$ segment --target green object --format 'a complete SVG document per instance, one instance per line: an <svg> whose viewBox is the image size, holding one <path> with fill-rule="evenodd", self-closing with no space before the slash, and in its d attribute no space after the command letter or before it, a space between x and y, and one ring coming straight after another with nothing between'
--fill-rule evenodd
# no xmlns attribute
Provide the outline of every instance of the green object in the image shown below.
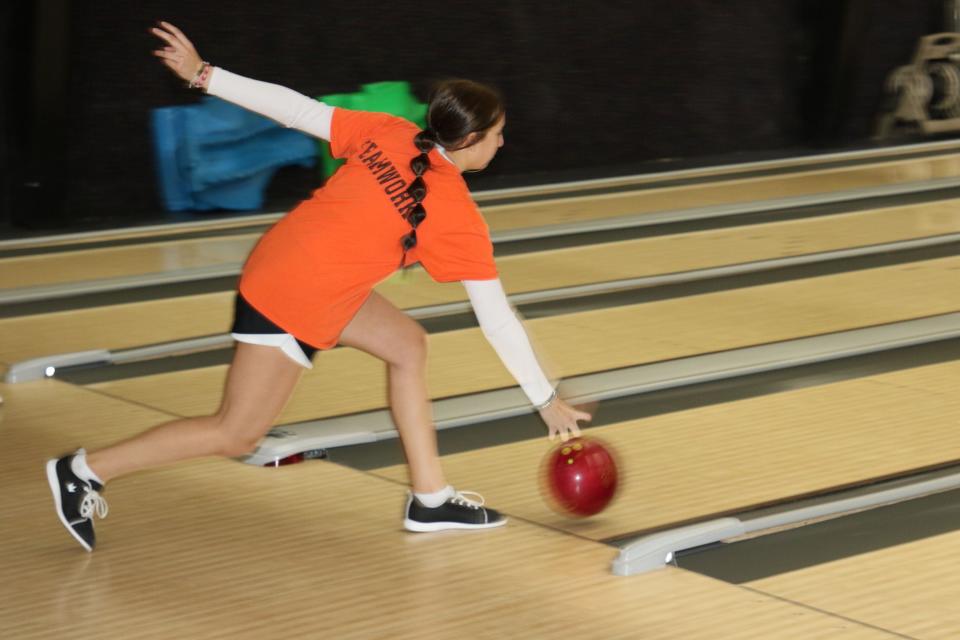
<svg viewBox="0 0 960 640"><path fill-rule="evenodd" d="M413 94L409 82L399 81L387 81L362 85L361 92L321 96L317 99L331 106L357 110L387 113L407 119L422 128L425 127L427 105L419 102ZM328 142L320 140L319 145L319 166L323 179L331 176L344 161L332 157Z"/></svg>

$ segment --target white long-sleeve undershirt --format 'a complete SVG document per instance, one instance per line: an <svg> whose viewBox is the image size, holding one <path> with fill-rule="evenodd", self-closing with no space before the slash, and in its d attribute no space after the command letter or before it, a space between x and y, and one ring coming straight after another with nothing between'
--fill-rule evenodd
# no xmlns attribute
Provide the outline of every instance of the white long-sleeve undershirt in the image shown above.
<svg viewBox="0 0 960 640"><path fill-rule="evenodd" d="M315 137L329 141L331 136L331 124L334 107L306 96L283 86L251 79L232 73L216 66L207 84L207 93L218 97L276 121L284 127L296 129Z"/></svg>
<svg viewBox="0 0 960 640"><path fill-rule="evenodd" d="M539 405L549 398L554 389L538 362L528 337L514 310L510 305L499 279L489 280L464 280L464 285L483 333L507 369L516 380L532 404ZM283 126L300 130L310 135L329 141L334 108L283 86L251 79L227 71L221 68L214 68L206 92L276 121Z"/></svg>
<svg viewBox="0 0 960 640"><path fill-rule="evenodd" d="M541 368L528 337L514 310L510 305L499 279L493 280L464 280L463 284L466 290L483 333L506 367L516 380L532 404L539 405L546 401L555 389Z"/></svg>

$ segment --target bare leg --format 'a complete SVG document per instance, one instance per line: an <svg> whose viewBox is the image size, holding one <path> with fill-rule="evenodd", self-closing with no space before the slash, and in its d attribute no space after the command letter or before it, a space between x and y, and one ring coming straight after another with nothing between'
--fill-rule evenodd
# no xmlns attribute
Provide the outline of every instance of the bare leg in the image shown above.
<svg viewBox="0 0 960 640"><path fill-rule="evenodd" d="M427 339L421 326L377 293L373 292L339 337L342 344L360 349L385 361L388 367L389 397L392 414L401 438L410 471L411 480L414 491L426 493L440 490L446 485L438 454L436 434L431 411L426 382Z"/></svg>
<svg viewBox="0 0 960 640"><path fill-rule="evenodd" d="M303 369L275 347L238 343L228 376L220 409L215 415L176 420L163 424L125 441L87 455L87 464L104 482L131 472L187 459L212 455L237 456L252 451L261 437L267 432L289 398Z"/></svg>

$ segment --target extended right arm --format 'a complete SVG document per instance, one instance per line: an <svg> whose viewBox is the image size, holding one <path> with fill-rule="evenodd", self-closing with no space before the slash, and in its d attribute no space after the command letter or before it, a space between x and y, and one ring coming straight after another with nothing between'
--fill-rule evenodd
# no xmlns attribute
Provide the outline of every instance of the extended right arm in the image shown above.
<svg viewBox="0 0 960 640"><path fill-rule="evenodd" d="M324 140L330 140L333 107L320 102L282 86L250 79L215 67L209 75L199 73L204 64L194 46L178 28L168 22L161 22L159 27L152 28L150 32L166 42L166 46L154 52L166 65L183 80L204 89L209 93L272 119L286 127L297 129ZM201 82L195 83L199 77Z"/></svg>
<svg viewBox="0 0 960 640"><path fill-rule="evenodd" d="M208 82L206 92L274 120L287 128L294 128L316 137L329 141L331 136L332 107L283 86L255 80L232 73L221 68L214 68Z"/></svg>

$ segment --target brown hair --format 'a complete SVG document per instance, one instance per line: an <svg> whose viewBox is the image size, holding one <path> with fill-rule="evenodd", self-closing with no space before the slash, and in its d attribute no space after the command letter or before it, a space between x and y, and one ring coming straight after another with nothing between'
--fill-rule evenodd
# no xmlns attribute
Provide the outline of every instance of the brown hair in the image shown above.
<svg viewBox="0 0 960 640"><path fill-rule="evenodd" d="M422 176L430 166L428 154L437 144L448 150L458 150L466 148L482 140L486 132L502 118L505 112L502 97L496 89L470 80L452 79L437 83L431 91L427 116L427 127L415 136L413 142L421 153L411 160L410 166L416 177L407 189L415 204L406 216L413 230L402 238L404 254L417 244L416 229L427 215L422 203L428 190ZM475 133L480 135L467 144L468 136Z"/></svg>

